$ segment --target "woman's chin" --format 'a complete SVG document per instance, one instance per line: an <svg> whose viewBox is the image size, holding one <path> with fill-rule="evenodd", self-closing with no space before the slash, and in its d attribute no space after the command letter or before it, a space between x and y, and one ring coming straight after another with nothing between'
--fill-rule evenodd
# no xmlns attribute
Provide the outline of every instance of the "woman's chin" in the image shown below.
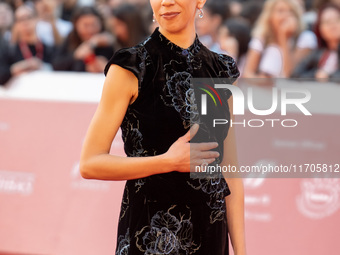
<svg viewBox="0 0 340 255"><path fill-rule="evenodd" d="M160 25L161 30L166 31L168 33L175 34L181 32L185 27L185 26L174 23L165 23L165 22L161 24Z"/></svg>

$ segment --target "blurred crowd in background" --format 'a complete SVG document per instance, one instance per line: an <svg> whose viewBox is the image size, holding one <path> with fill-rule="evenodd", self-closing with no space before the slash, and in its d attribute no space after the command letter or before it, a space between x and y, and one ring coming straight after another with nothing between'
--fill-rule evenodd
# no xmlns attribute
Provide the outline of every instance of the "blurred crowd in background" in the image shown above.
<svg viewBox="0 0 340 255"><path fill-rule="evenodd" d="M0 84L5 85L12 77L35 70L88 72L102 73L107 62L117 49L133 46L142 41L157 28L157 22L153 22L153 13L148 0L7 0L0 0ZM196 31L202 43L211 50L218 53L230 55L237 61L242 77L249 78L263 77L284 78L307 78L321 80L335 80L340 78L339 64L340 60L340 0L249 0L207 0L203 18L197 18Z"/></svg>

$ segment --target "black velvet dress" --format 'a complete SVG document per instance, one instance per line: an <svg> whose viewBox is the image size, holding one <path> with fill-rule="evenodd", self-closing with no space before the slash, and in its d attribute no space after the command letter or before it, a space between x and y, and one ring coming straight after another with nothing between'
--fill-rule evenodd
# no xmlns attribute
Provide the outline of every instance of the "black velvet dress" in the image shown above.
<svg viewBox="0 0 340 255"><path fill-rule="evenodd" d="M174 254L216 255L229 254L225 197L231 192L223 176L212 178L191 178L189 173L174 172L154 175L144 178L127 181L121 205L119 221L116 254L122 255L153 254ZM231 84L240 74L232 57L211 52L200 42L197 36L193 44L189 48L184 49L173 43L160 33L158 28L145 41L132 48L125 48L117 51L108 63L105 69L106 75L112 63L131 71L139 80L139 90L137 99L129 106L121 126L124 149L128 157L138 157L158 155L166 152L172 144L190 128L194 101L190 80L193 77L215 77L228 78ZM214 133L215 140L222 141L227 135L229 127L224 125ZM231 95L229 90L225 90L222 100L226 101ZM223 156L223 145L217 148ZM227 107L226 111L226 118L231 117ZM205 132L200 128L198 132Z"/></svg>

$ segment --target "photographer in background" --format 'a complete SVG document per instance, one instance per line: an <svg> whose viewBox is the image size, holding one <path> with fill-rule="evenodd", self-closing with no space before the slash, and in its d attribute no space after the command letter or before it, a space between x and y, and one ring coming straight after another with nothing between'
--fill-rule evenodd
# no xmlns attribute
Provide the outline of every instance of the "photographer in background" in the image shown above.
<svg viewBox="0 0 340 255"><path fill-rule="evenodd" d="M7 43L1 47L0 56L0 84L5 84L11 77L19 75L23 73L38 70L52 70L50 65L53 49L44 44L39 40L36 32L37 16L34 9L26 5L22 5L15 10L15 20L11 34L15 34L16 40L14 44Z"/></svg>
<svg viewBox="0 0 340 255"><path fill-rule="evenodd" d="M58 6L57 0L34 0L34 6L37 12L39 20L37 24L37 33L40 40L47 45L52 46L61 44L66 36L69 34L72 29L72 23L68 21L58 18L56 14L56 10Z"/></svg>
<svg viewBox="0 0 340 255"><path fill-rule="evenodd" d="M64 42L57 51L53 63L54 70L63 71L68 71L89 72L98 73L103 72L105 66L108 60L113 54L113 36L105 31L105 27L103 19L99 12L94 7L84 6L75 11L73 19L73 29Z"/></svg>
<svg viewBox="0 0 340 255"><path fill-rule="evenodd" d="M318 49L314 51L300 63L294 71L291 77L298 78L314 78L322 81L326 81L332 79L337 79L339 82L340 74L339 66L340 50L340 9L336 4L329 3L320 8L317 21L315 27L315 32L317 36L319 45Z"/></svg>

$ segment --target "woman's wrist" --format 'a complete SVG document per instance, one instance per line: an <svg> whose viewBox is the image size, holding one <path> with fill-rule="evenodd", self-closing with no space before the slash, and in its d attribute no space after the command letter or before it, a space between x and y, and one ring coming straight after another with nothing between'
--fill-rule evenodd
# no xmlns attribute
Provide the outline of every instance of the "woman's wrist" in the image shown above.
<svg viewBox="0 0 340 255"><path fill-rule="evenodd" d="M96 40L92 39L88 41L87 42L88 46L94 51L94 50L97 46L98 42Z"/></svg>
<svg viewBox="0 0 340 255"><path fill-rule="evenodd" d="M157 156L159 158L161 166L162 166L161 169L162 173L166 173L174 171L175 169L173 160L169 158L167 153L164 153Z"/></svg>
<svg viewBox="0 0 340 255"><path fill-rule="evenodd" d="M90 64L94 63L96 59L96 55L93 53L90 54L84 58L85 65L86 64Z"/></svg>

